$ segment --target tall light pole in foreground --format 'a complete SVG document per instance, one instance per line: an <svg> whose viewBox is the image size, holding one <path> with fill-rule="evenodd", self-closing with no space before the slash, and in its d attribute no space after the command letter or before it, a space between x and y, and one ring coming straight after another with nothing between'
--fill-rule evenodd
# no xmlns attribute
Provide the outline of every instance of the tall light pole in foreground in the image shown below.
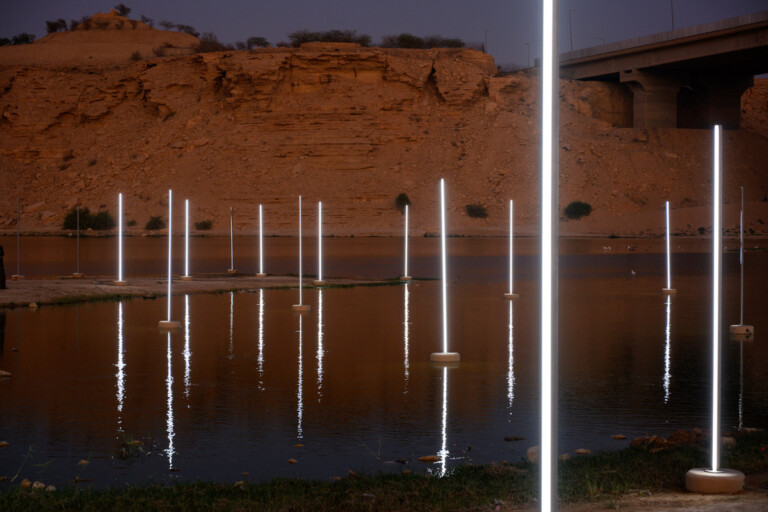
<svg viewBox="0 0 768 512"><path fill-rule="evenodd" d="M676 293L676 290L671 287L671 259L670 236L670 221L669 201L666 201L665 205L666 219L666 259L667 281L667 287L662 289L663 293L667 295L671 295Z"/></svg>
<svg viewBox="0 0 768 512"><path fill-rule="evenodd" d="M123 216L123 208L122 193L119 193L118 198L118 273L117 280L112 283L117 286L122 286L126 285L126 281L123 278L123 245L122 238Z"/></svg>
<svg viewBox="0 0 768 512"><path fill-rule="evenodd" d="M559 86L557 40L557 0L543 0L543 48L541 72L542 93L541 166L542 185L541 234L541 435L541 467L540 496L541 510L547 512L557 509L558 490L557 479L557 335L557 239L558 231L557 220L558 196L557 183L558 161L558 101Z"/></svg>
<svg viewBox="0 0 768 512"><path fill-rule="evenodd" d="M742 490L744 482L744 474L739 471L720 468L720 377L721 372L720 363L721 313L720 309L721 289L722 246L721 207L721 125L714 125L713 194L713 276L712 303L713 307L712 322L712 393L711 464L709 468L697 468L689 470L686 475L686 487L689 491L709 494L734 493Z"/></svg>
<svg viewBox="0 0 768 512"><path fill-rule="evenodd" d="M158 326L161 330L172 330L179 329L182 324L178 321L172 321L171 318L172 282L172 190L169 188L169 206L168 229L168 282L167 293L168 297L167 304L167 319L159 321Z"/></svg>

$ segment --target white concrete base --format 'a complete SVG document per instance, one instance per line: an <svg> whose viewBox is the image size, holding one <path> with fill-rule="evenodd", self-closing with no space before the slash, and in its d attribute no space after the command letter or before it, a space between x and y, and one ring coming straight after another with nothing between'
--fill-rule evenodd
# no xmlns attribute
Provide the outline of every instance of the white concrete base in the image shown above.
<svg viewBox="0 0 768 512"><path fill-rule="evenodd" d="M400 281L406 282L410 282L412 279L412 277L410 276L401 276L400 279Z"/></svg>
<svg viewBox="0 0 768 512"><path fill-rule="evenodd" d="M664 295L675 295L676 293L676 289L668 288L664 288L663 287L662 292Z"/></svg>
<svg viewBox="0 0 768 512"><path fill-rule="evenodd" d="M707 468L696 468L689 470L686 474L685 481L686 489L691 492L706 494L729 494L739 492L743 489L745 475L741 472L736 470L724 469L714 472Z"/></svg>
<svg viewBox="0 0 768 512"><path fill-rule="evenodd" d="M127 282L124 280L115 280L117 281L113 281L113 285L116 286L123 286L127 285Z"/></svg>
<svg viewBox="0 0 768 512"><path fill-rule="evenodd" d="M191 276L187 276L185 275L180 277L180 280L185 281L192 281L193 279L193 277Z"/></svg>
<svg viewBox="0 0 768 512"><path fill-rule="evenodd" d="M754 326L742 324L736 325L729 325L729 333L732 335L739 335L747 337L751 337L754 336Z"/></svg>
<svg viewBox="0 0 768 512"><path fill-rule="evenodd" d="M266 277L267 274L265 273L258 273L257 272L256 277L263 278L261 277Z"/></svg>
<svg viewBox="0 0 768 512"><path fill-rule="evenodd" d="M315 280L311 283L315 286L322 286L326 285L326 282L323 280Z"/></svg>
<svg viewBox="0 0 768 512"><path fill-rule="evenodd" d="M301 313L310 312L311 310L311 306L307 304L298 304L292 306L292 310L295 312Z"/></svg>
<svg viewBox="0 0 768 512"><path fill-rule="evenodd" d="M25 278L25 276L23 275L15 274L11 276L11 280L24 280Z"/></svg>
<svg viewBox="0 0 768 512"><path fill-rule="evenodd" d="M435 362L460 362L460 354L456 352L437 352L430 355L430 361Z"/></svg>
<svg viewBox="0 0 768 512"><path fill-rule="evenodd" d="M505 293L504 296L505 299L510 300L515 300L519 298L519 294L513 293Z"/></svg>
<svg viewBox="0 0 768 512"><path fill-rule="evenodd" d="M233 269L229 268L231 269L227 269L227 273L231 275L234 275L238 273L238 271L237 269Z"/></svg>
<svg viewBox="0 0 768 512"><path fill-rule="evenodd" d="M81 279L85 276L84 275L83 273L78 273L76 272L72 274L72 278L75 279Z"/></svg>
<svg viewBox="0 0 768 512"><path fill-rule="evenodd" d="M181 329L181 322L177 321L171 321L166 320L158 322L158 328L162 331L173 331Z"/></svg>

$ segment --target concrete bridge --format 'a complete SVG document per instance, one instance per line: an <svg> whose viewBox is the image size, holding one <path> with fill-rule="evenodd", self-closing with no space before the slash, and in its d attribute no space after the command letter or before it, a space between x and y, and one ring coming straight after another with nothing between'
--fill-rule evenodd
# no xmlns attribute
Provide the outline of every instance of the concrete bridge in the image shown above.
<svg viewBox="0 0 768 512"><path fill-rule="evenodd" d="M633 95L633 126L637 128L667 127L690 128L708 128L718 123L729 129L738 129L740 125L740 98L744 91L753 85L755 75L768 73L768 11L757 13L716 22L565 53L560 56L560 75L562 79L595 80L627 83Z"/></svg>

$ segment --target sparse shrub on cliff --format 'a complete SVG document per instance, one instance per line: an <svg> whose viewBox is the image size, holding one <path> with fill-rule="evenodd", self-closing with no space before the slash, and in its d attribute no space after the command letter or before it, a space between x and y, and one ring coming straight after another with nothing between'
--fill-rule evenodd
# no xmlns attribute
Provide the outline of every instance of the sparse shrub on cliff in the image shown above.
<svg viewBox="0 0 768 512"><path fill-rule="evenodd" d="M265 48L270 46L270 43L263 37L254 36L256 37L251 37L247 39L246 44L248 49L250 50L257 47L261 47Z"/></svg>
<svg viewBox="0 0 768 512"><path fill-rule="evenodd" d="M200 43L195 48L196 53L203 53L220 51L233 50L233 46L225 45L219 42L216 35L212 32L204 32L200 38Z"/></svg>
<svg viewBox="0 0 768 512"><path fill-rule="evenodd" d="M176 29L180 32L186 33L195 37L197 38L201 37L199 32L195 30L195 28L189 25L181 24L176 24Z"/></svg>
<svg viewBox="0 0 768 512"><path fill-rule="evenodd" d="M11 45L16 45L29 44L35 41L36 36L32 34L26 33L21 33L9 39L7 38L0 38L0 46Z"/></svg>
<svg viewBox="0 0 768 512"><path fill-rule="evenodd" d="M175 23L166 20L162 20L158 23L163 29L168 31L174 28L175 27Z"/></svg>
<svg viewBox="0 0 768 512"><path fill-rule="evenodd" d="M487 218L488 214L486 208L482 204L477 203L473 204L469 204L465 205L465 210L468 216L472 218Z"/></svg>
<svg viewBox="0 0 768 512"><path fill-rule="evenodd" d="M461 48L465 47L465 43L460 38L447 38L437 35L430 36L422 38L409 33L402 33L396 36L392 35L383 37L381 43L381 47L390 48L425 49L436 48Z"/></svg>
<svg viewBox="0 0 768 512"><path fill-rule="evenodd" d="M112 229L115 225L115 221L107 210L102 210L94 215L90 213L89 209L86 207L80 210L80 229L85 230L89 229L96 230L101 230ZM77 208L72 208L65 217L63 225L63 229L68 230L72 230L77 229Z"/></svg>
<svg viewBox="0 0 768 512"><path fill-rule="evenodd" d="M306 30L296 31L288 35L291 41L291 46L298 47L307 42L332 42L355 43L365 47L370 45L371 41L371 37L366 34L357 35L356 31L352 30L341 30L334 29L324 32L313 32Z"/></svg>
<svg viewBox="0 0 768 512"><path fill-rule="evenodd" d="M165 224L160 216L151 216L149 220L145 226L145 230L149 230L151 231L163 229L165 228Z"/></svg>
<svg viewBox="0 0 768 512"><path fill-rule="evenodd" d="M139 51L135 51L130 55L131 60L137 61L142 59L141 53Z"/></svg>
<svg viewBox="0 0 768 512"><path fill-rule="evenodd" d="M120 3L116 5L115 4L114 8L120 16L127 17L131 11L131 8L127 7L124 3Z"/></svg>
<svg viewBox="0 0 768 512"><path fill-rule="evenodd" d="M564 210L564 214L566 218L574 220L579 219L582 217L590 215L592 211L591 205L587 203L579 201L574 201L569 204Z"/></svg>
<svg viewBox="0 0 768 512"><path fill-rule="evenodd" d="M398 195L395 200L395 204L398 209L403 214L406 206L410 206L412 204L410 199L407 194L403 192Z"/></svg>
<svg viewBox="0 0 768 512"><path fill-rule="evenodd" d="M49 34L61 31L67 31L67 21L63 19L59 19L54 21L46 21L46 30L48 34Z"/></svg>
<svg viewBox="0 0 768 512"><path fill-rule="evenodd" d="M140 19L142 23L146 24L147 25L151 28L155 27L154 26L154 22L153 19L148 17L144 15L141 15Z"/></svg>
<svg viewBox="0 0 768 512"><path fill-rule="evenodd" d="M196 230L205 231L210 230L212 227L213 221L209 220L202 220L204 221L196 222L194 223L195 227Z"/></svg>

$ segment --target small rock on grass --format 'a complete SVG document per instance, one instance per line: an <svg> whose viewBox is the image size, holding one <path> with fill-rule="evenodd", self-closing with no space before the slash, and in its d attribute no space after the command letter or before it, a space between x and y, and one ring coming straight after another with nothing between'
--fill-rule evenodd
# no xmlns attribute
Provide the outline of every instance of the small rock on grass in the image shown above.
<svg viewBox="0 0 768 512"><path fill-rule="evenodd" d="M32 482L26 478L21 481L20 486L23 488L28 488L32 487Z"/></svg>
<svg viewBox="0 0 768 512"><path fill-rule="evenodd" d="M578 448L580 449L576 449L575 452L578 455L587 455L591 454L591 450L584 448Z"/></svg>
<svg viewBox="0 0 768 512"><path fill-rule="evenodd" d="M45 484L39 481L35 481L32 485L32 488L35 489L44 489L46 488Z"/></svg>
<svg viewBox="0 0 768 512"><path fill-rule="evenodd" d="M290 458L289 460L288 458L288 463L290 464L294 464L298 461L296 459Z"/></svg>
<svg viewBox="0 0 768 512"><path fill-rule="evenodd" d="M537 445L529 448L528 449L526 453L527 458L529 462L534 463L538 462L539 456L539 446Z"/></svg>
<svg viewBox="0 0 768 512"><path fill-rule="evenodd" d="M89 464L89 461L84 459L78 462L79 465L85 465Z"/></svg>
<svg viewBox="0 0 768 512"><path fill-rule="evenodd" d="M0 441L0 448L2 448L6 447L10 445L10 443L6 441Z"/></svg>
<svg viewBox="0 0 768 512"><path fill-rule="evenodd" d="M0 370L0 378L5 377L10 377L13 375L9 372L4 370Z"/></svg>

